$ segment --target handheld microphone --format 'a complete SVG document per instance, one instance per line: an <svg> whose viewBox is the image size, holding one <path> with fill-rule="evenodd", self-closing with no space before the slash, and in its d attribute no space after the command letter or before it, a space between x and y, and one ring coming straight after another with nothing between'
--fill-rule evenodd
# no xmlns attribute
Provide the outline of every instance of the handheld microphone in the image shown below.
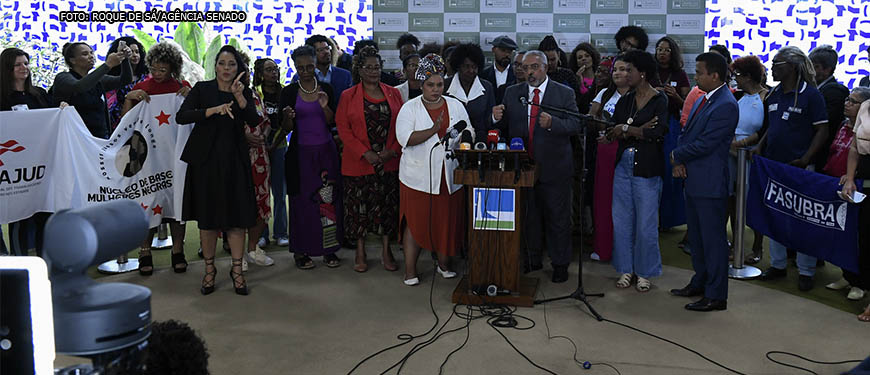
<svg viewBox="0 0 870 375"><path fill-rule="evenodd" d="M473 137L470 131L466 129L461 132L460 137L459 150L471 150L471 146L473 142ZM462 169L467 169L468 161L468 153L462 153L462 157L461 164Z"/></svg>
<svg viewBox="0 0 870 375"><path fill-rule="evenodd" d="M490 150L494 150L495 149L499 139L500 133L501 132L497 129L493 129L488 131L487 136L487 141Z"/></svg>
<svg viewBox="0 0 870 375"><path fill-rule="evenodd" d="M524 150L524 143L522 139L518 137L516 138L511 139L510 146L510 150Z"/></svg>
<svg viewBox="0 0 870 375"><path fill-rule="evenodd" d="M446 133L441 139L438 143L442 143L446 144L448 140L459 136L462 131L467 127L467 123L465 120L461 120L450 128Z"/></svg>
<svg viewBox="0 0 870 375"><path fill-rule="evenodd" d="M483 181L485 176L483 162L483 152L478 152L478 159L477 163L479 176L479 181ZM486 144L482 142L478 142L474 144L474 149L478 151L484 151L487 150Z"/></svg>

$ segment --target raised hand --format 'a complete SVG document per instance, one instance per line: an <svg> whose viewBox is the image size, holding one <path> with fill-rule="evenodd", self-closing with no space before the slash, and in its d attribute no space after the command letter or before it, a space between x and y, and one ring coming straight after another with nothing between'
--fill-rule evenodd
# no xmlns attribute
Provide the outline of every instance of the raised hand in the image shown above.
<svg viewBox="0 0 870 375"><path fill-rule="evenodd" d="M320 104L321 108L325 108L328 106L329 100L328 96L325 92L321 90L322 91L318 91L317 96L318 94L318 103Z"/></svg>
<svg viewBox="0 0 870 375"><path fill-rule="evenodd" d="M238 96L242 94L244 87L240 80L246 72L240 72L236 78L234 80L231 87L231 91L234 95Z"/></svg>
<svg viewBox="0 0 870 375"><path fill-rule="evenodd" d="M105 62L108 67L113 68L117 66L122 62L124 58L124 54L117 52L107 54Z"/></svg>

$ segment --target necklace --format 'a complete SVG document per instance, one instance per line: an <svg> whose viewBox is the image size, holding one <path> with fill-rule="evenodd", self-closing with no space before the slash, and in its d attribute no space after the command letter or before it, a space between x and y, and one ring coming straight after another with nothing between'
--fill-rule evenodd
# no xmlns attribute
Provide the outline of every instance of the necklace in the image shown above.
<svg viewBox="0 0 870 375"><path fill-rule="evenodd" d="M300 80L300 84L299 82L300 89L303 93L308 94L313 94L317 92L318 85L317 80L315 80L314 87L311 91L306 90Z"/></svg>
<svg viewBox="0 0 870 375"><path fill-rule="evenodd" d="M435 104L440 103L443 98L444 97L440 96L439 97L437 100L431 101L426 100L425 97L424 98L421 94L421 101L422 101L426 104Z"/></svg>

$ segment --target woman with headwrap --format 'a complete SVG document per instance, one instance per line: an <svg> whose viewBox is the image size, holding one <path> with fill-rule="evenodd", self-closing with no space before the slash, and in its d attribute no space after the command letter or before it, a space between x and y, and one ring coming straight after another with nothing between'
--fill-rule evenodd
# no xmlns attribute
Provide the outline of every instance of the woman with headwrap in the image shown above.
<svg viewBox="0 0 870 375"><path fill-rule="evenodd" d="M464 242L465 211L463 187L453 183L453 173L459 161L446 159L447 151L439 145L439 139L444 136L449 128L461 121L470 122L462 102L453 98L443 96L445 65L441 57L434 54L428 54L421 60L415 77L422 82L422 95L405 103L399 112L396 122L396 138L403 148L399 166L400 196L399 220L405 256L405 284L411 286L419 284L416 269L417 260L421 247L436 252L438 257L437 271L445 278L455 277L456 273L451 271L448 263L450 255L455 255ZM450 143L451 148L455 148L459 140L454 138ZM467 129L473 134L474 130L470 125Z"/></svg>

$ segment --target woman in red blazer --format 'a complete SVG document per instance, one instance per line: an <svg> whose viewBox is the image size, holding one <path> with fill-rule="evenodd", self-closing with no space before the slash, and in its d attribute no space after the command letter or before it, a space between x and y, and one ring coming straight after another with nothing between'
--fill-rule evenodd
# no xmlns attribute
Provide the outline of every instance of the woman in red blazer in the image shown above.
<svg viewBox="0 0 870 375"><path fill-rule="evenodd" d="M356 240L357 245L354 271L365 272L367 267L364 243L367 232L380 235L383 243L382 264L387 271L394 271L398 269L389 246L390 237L396 237L398 230L399 189L398 172L401 147L396 140L395 127L396 118L403 103L398 90L380 82L382 59L374 47L366 47L359 54L355 55L352 70L353 79L356 84L342 93L335 118L339 135L343 145L341 170L344 182L345 235L352 240Z"/></svg>

